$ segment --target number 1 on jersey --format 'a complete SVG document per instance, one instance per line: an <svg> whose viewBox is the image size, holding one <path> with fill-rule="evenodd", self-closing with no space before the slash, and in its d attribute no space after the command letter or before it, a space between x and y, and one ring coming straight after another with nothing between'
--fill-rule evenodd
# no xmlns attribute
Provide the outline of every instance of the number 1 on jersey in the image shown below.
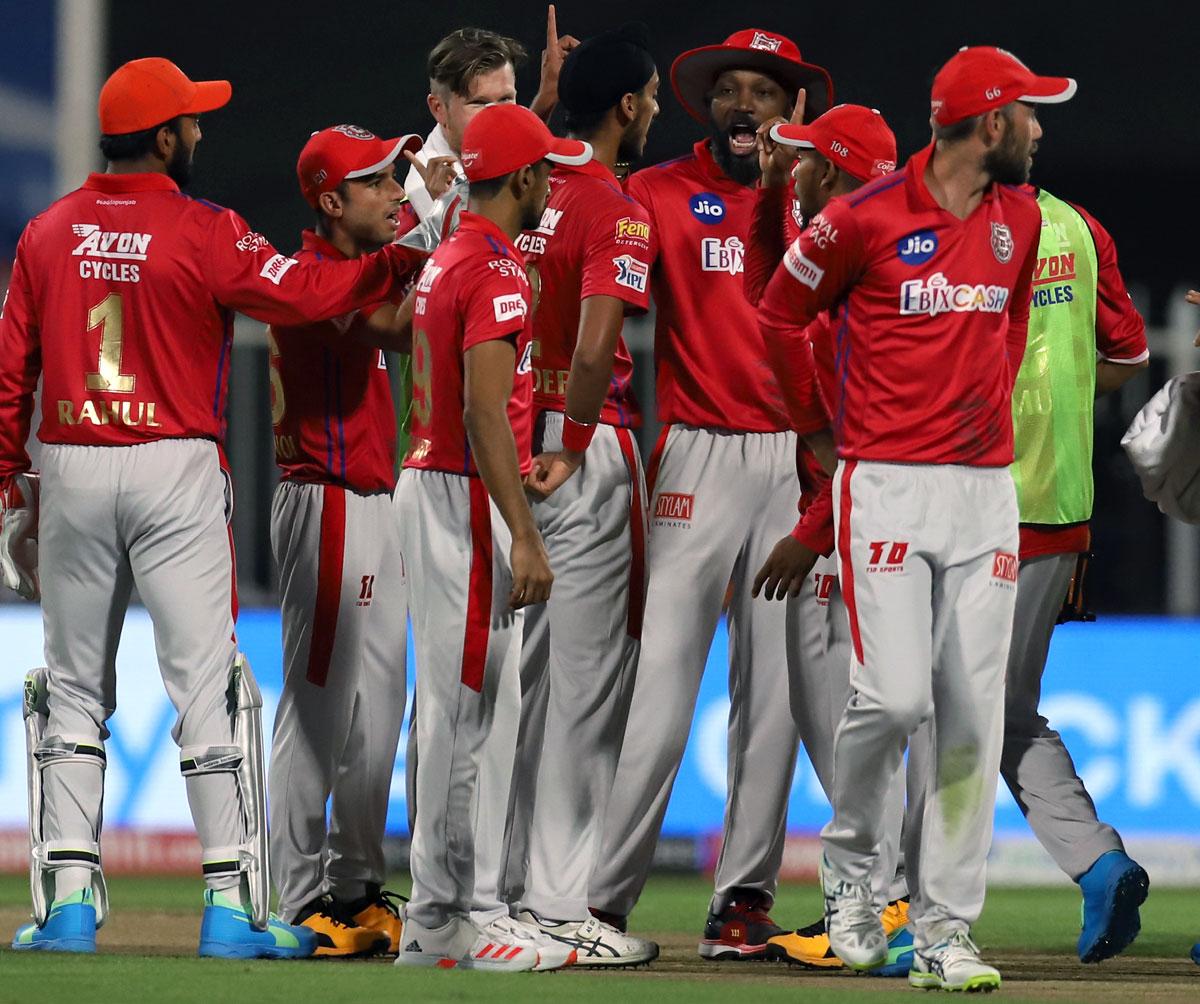
<svg viewBox="0 0 1200 1004"><path fill-rule="evenodd" d="M99 372L86 374L86 389L119 393L134 393L136 376L120 373L123 345L123 307L121 294L111 293L89 310L87 330L100 328Z"/></svg>

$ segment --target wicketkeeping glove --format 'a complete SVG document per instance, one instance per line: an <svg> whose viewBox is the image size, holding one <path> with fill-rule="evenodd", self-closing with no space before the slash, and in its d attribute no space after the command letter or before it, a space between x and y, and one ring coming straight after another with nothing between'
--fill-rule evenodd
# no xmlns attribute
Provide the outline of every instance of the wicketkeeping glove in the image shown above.
<svg viewBox="0 0 1200 1004"><path fill-rule="evenodd" d="M40 598L40 587L38 573L38 522L40 479L36 473L27 473L0 480L0 584L14 590L25 599L36 600Z"/></svg>

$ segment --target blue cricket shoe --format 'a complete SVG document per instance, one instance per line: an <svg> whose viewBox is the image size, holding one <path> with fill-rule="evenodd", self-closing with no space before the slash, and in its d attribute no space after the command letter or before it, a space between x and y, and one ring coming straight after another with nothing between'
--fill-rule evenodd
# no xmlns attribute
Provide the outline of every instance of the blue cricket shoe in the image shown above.
<svg viewBox="0 0 1200 1004"><path fill-rule="evenodd" d="M25 924L18 929L12 943L12 948L17 950L92 953L96 952L96 912L91 888L87 888L62 899L53 901L44 926L39 927L34 923Z"/></svg>
<svg viewBox="0 0 1200 1004"><path fill-rule="evenodd" d="M1190 956L1192 961L1199 965L1200 965L1200 942L1198 942L1192 946Z"/></svg>
<svg viewBox="0 0 1200 1004"><path fill-rule="evenodd" d="M914 940L908 926L897 928L889 937L887 959L882 966L868 971L871 976L884 977L907 977L912 966L914 953Z"/></svg>
<svg viewBox="0 0 1200 1004"><path fill-rule="evenodd" d="M219 892L205 891L205 901L198 952L198 956L237 959L266 958L309 958L317 948L317 934L307 927L287 924L271 913L266 931L258 931L251 925L250 918L239 902Z"/></svg>
<svg viewBox="0 0 1200 1004"><path fill-rule="evenodd" d="M1083 963L1095 963L1119 954L1133 942L1140 930L1139 908L1148 896L1149 879L1145 870L1122 851L1113 850L1101 855L1079 880L1083 898L1083 921L1078 943L1078 956Z"/></svg>

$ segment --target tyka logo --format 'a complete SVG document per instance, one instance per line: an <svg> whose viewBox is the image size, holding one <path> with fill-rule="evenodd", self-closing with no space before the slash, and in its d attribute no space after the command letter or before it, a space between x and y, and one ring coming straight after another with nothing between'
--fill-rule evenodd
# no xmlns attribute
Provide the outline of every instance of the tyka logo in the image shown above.
<svg viewBox="0 0 1200 1004"><path fill-rule="evenodd" d="M909 546L908 542L896 541L873 541L869 543L870 554L867 571L871 573L882 572L896 572L903 571L906 557Z"/></svg>
<svg viewBox="0 0 1200 1004"><path fill-rule="evenodd" d="M829 602L836 576L831 574L813 573L814 595L819 606L827 606Z"/></svg>
<svg viewBox="0 0 1200 1004"><path fill-rule="evenodd" d="M689 200L689 207L693 216L702 223L712 225L721 223L726 215L726 206L723 200L719 195L709 192L703 192L693 195Z"/></svg>

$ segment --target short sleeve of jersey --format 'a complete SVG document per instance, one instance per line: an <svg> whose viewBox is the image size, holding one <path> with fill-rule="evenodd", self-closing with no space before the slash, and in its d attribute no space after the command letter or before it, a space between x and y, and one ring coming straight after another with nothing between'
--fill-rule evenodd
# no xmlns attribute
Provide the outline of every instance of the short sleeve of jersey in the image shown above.
<svg viewBox="0 0 1200 1004"><path fill-rule="evenodd" d="M653 261L652 244L652 229L647 211L637 202L618 197L614 194L612 200L605 205L603 213L598 213L584 255L580 292L581 299L593 296L611 296L623 301L636 311L645 311L649 305L649 272Z"/></svg>
<svg viewBox="0 0 1200 1004"><path fill-rule="evenodd" d="M1092 234L1097 252L1097 283L1096 328L1097 350L1105 361L1124 363L1139 363L1149 357L1144 320L1134 306L1119 269L1115 243L1106 229L1084 209L1072 203L1073 208L1080 213Z"/></svg>
<svg viewBox="0 0 1200 1004"><path fill-rule="evenodd" d="M464 326L463 351L483 342L510 337L521 333L530 309L529 284L521 265L508 257L494 257L472 263L457 276L458 292Z"/></svg>
<svg viewBox="0 0 1200 1004"><path fill-rule="evenodd" d="M656 232L657 228L655 217L654 201L651 193L651 189L646 180L646 171L639 171L629 177L626 187L626 192L646 215L651 227L651 235L652 239L651 250L656 257L658 252Z"/></svg>

